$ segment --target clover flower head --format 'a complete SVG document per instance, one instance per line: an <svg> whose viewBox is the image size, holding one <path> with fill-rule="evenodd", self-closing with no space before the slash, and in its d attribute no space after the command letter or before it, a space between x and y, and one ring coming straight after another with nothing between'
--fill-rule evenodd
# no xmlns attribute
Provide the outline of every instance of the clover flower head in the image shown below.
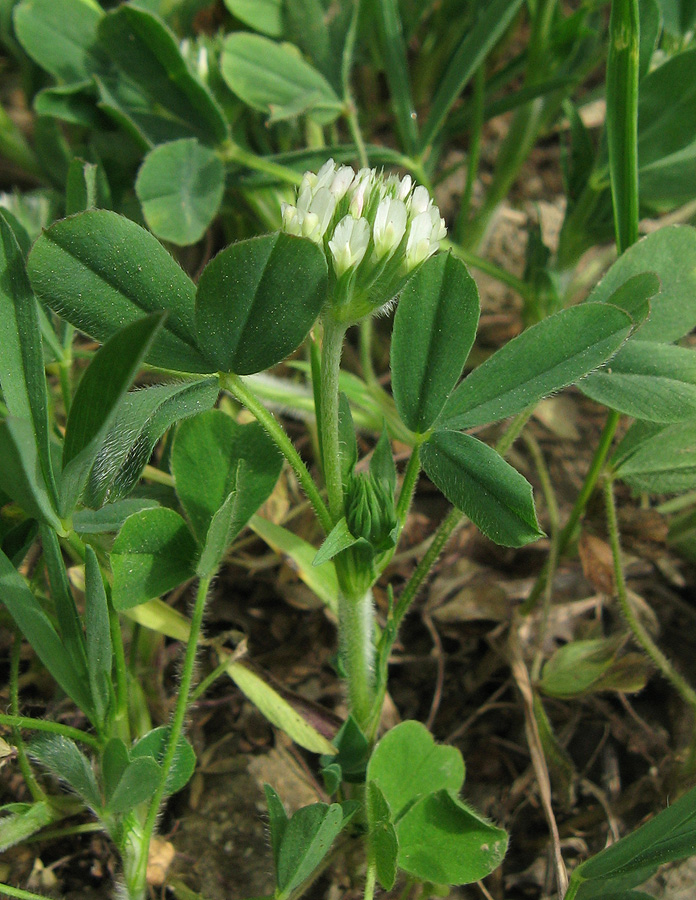
<svg viewBox="0 0 696 900"><path fill-rule="evenodd" d="M329 264L333 305L343 306L345 321L358 318L385 305L397 294L412 271L440 248L440 243L446 234L445 222L425 186L415 185L410 176L384 175L375 169L362 168L356 172L349 166L338 166L329 159L316 173L306 171L298 188L295 203L282 205L282 228L285 232L309 238L323 248Z"/></svg>

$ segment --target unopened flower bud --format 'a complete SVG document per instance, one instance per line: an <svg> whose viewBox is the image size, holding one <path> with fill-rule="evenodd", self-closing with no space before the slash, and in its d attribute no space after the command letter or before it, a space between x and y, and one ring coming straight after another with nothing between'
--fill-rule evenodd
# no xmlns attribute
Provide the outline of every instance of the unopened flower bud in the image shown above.
<svg viewBox="0 0 696 900"><path fill-rule="evenodd" d="M376 552L381 552L394 546L393 532L397 524L393 494L384 481L365 474L351 476L347 487L346 500L346 520L350 533L356 538L362 538L368 542Z"/></svg>

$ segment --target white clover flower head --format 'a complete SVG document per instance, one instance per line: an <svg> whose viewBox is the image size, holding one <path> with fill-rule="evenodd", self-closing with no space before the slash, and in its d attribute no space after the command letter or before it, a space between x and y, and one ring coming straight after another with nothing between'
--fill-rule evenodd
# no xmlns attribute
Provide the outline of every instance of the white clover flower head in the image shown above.
<svg viewBox="0 0 696 900"><path fill-rule="evenodd" d="M386 256L392 254L400 244L406 231L408 212L405 204L402 200L385 197L378 204L373 227L374 249L376 259L380 260Z"/></svg>
<svg viewBox="0 0 696 900"><path fill-rule="evenodd" d="M355 218L348 213L336 226L332 239L328 242L333 258L334 267L336 274L339 278L350 269L357 267L364 257L368 246L370 235L369 223L363 218Z"/></svg>
<svg viewBox="0 0 696 900"><path fill-rule="evenodd" d="M298 189L295 204L284 203L281 208L282 230L293 235L308 237L324 249L330 269L330 303L342 309L343 321L354 321L390 302L400 290L411 272L439 249L447 229L438 209L425 186L414 185L411 176L384 175L375 169L362 168L356 172L349 166L336 164L330 158L317 173L305 172Z"/></svg>

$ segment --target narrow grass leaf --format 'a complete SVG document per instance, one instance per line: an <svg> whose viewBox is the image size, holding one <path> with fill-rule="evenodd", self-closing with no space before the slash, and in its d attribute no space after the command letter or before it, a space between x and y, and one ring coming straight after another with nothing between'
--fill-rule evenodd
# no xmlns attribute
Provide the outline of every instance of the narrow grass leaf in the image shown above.
<svg viewBox="0 0 696 900"><path fill-rule="evenodd" d="M473 26L456 49L448 64L432 100L429 114L421 134L420 148L423 152L436 138L450 110L478 68L498 42L516 15L522 4L522 0L491 0L481 11Z"/></svg>
<svg viewBox="0 0 696 900"><path fill-rule="evenodd" d="M88 685L81 672L76 670L53 625L22 577L16 570L5 554L0 551L0 595L3 603L19 629L31 645L36 654L58 684L83 712L89 715L92 710L92 703Z"/></svg>
<svg viewBox="0 0 696 900"><path fill-rule="evenodd" d="M383 59L383 66L389 88L397 126L406 154L414 155L418 147L418 132L409 76L409 65L406 46L404 39L398 0L377 0L373 7L373 13L376 22L380 48Z"/></svg>
<svg viewBox="0 0 696 900"><path fill-rule="evenodd" d="M38 455L34 431L30 422L24 419L9 418L0 424L0 488L20 506L29 515L49 525L60 534L64 534L64 526L58 514L45 482L41 461Z"/></svg>
<svg viewBox="0 0 696 900"><path fill-rule="evenodd" d="M228 675L245 695L264 716L271 723L289 736L295 743L311 752L321 754L335 754L335 747L306 720L289 702L258 674L242 663L231 659L226 669Z"/></svg>
<svg viewBox="0 0 696 900"><path fill-rule="evenodd" d="M0 212L0 345L2 349L0 356L0 384L9 415L31 422L38 457L43 475L42 479L49 497L56 497L49 442L48 402L42 342L37 303L30 286L25 269L24 256L6 215Z"/></svg>
<svg viewBox="0 0 696 900"><path fill-rule="evenodd" d="M107 597L96 553L88 543L85 547L85 633L88 675L93 703L98 716L103 723L109 709L112 693L112 663L113 657Z"/></svg>
<svg viewBox="0 0 696 900"><path fill-rule="evenodd" d="M334 565L330 563L314 568L313 563L317 552L316 548L287 529L274 523L256 514L249 522L251 529L282 557L287 557L290 564L297 572L299 577L332 612L337 613L338 582Z"/></svg>

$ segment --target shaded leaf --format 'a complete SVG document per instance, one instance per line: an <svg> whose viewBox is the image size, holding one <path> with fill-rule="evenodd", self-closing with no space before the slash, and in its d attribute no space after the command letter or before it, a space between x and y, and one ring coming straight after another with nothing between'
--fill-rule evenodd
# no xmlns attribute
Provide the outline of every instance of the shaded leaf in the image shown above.
<svg viewBox="0 0 696 900"><path fill-rule="evenodd" d="M222 75L229 88L245 103L253 108L272 115L276 119L288 118L307 113L320 124L327 124L335 119L342 111L342 103L324 76L304 60L297 49L288 44L278 44L262 36L238 32L230 35L224 41L220 66Z"/></svg>
<svg viewBox="0 0 696 900"><path fill-rule="evenodd" d="M225 184L225 169L219 156L192 137L159 145L146 156L139 171L135 187L148 226L158 238L183 246L195 243L201 238L217 214L223 196Z"/></svg>
<svg viewBox="0 0 696 900"><path fill-rule="evenodd" d="M195 771L196 759L195 753L190 743L184 735L180 734L171 767L167 775L165 786L165 796L169 796L181 790L188 782ZM167 751L170 730L168 726L160 726L144 736L131 748L130 755L133 760L151 758L157 763L158 773L161 773L161 764Z"/></svg>
<svg viewBox="0 0 696 900"><path fill-rule="evenodd" d="M53 775L61 780L83 799L85 803L95 811L100 811L102 801L95 775L89 760L79 749L75 742L63 735L51 734L43 734L34 738L27 746L28 754Z"/></svg>
<svg viewBox="0 0 696 900"><path fill-rule="evenodd" d="M182 518L172 510L164 508L154 508L141 511L127 519L114 543L111 555L112 570L114 575L113 602L117 609L124 610L158 597L194 576L197 553L196 543Z"/></svg>

